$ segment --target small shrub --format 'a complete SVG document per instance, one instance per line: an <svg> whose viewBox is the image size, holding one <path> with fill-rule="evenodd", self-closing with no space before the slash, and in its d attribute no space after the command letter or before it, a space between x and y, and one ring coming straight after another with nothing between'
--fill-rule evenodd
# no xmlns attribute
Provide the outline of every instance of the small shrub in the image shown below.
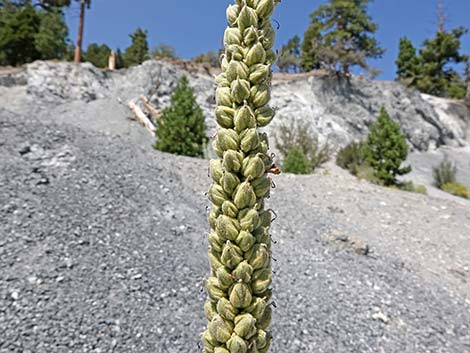
<svg viewBox="0 0 470 353"><path fill-rule="evenodd" d="M297 174L307 174L311 173L311 169L309 161L303 152L299 147L293 147L288 153L286 157L283 162L283 172Z"/></svg>
<svg viewBox="0 0 470 353"><path fill-rule="evenodd" d="M366 163L356 167L355 171L356 173L355 175L360 179L366 180L372 183L383 186L384 185L382 180L375 175L375 170L371 166Z"/></svg>
<svg viewBox="0 0 470 353"><path fill-rule="evenodd" d="M453 195L467 199L470 199L470 190L466 190L468 189L462 183L455 181L453 182L449 182L442 185L441 189L446 192Z"/></svg>
<svg viewBox="0 0 470 353"><path fill-rule="evenodd" d="M398 189L409 192L419 193L422 194L427 195L427 188L423 185L416 185L412 182L410 181L406 181L408 182L404 182L398 185Z"/></svg>
<svg viewBox="0 0 470 353"><path fill-rule="evenodd" d="M285 165L285 160L291 150L299 149L301 151L308 162L309 173L313 172L318 167L330 160L332 152L332 148L328 142L321 144L318 135L312 131L308 123L302 122L298 122L287 125L282 125L279 129L279 131L275 138L275 146L279 151Z"/></svg>
<svg viewBox="0 0 470 353"><path fill-rule="evenodd" d="M340 167L344 169L349 170L353 175L357 175L357 168L365 163L366 156L364 152L365 142L354 142L339 150L339 151L336 157L336 164Z"/></svg>
<svg viewBox="0 0 470 353"><path fill-rule="evenodd" d="M439 165L433 168L433 173L434 185L439 188L442 188L443 185L456 182L456 178L457 170L456 166L450 161L445 158Z"/></svg>

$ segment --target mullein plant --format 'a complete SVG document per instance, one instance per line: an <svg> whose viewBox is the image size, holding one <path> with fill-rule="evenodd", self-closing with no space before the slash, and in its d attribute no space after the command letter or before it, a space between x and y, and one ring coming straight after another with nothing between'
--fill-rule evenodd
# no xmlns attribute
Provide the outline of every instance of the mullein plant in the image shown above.
<svg viewBox="0 0 470 353"><path fill-rule="evenodd" d="M272 316L271 293L270 287L272 280L270 227L272 219L271 211L265 209L265 200L269 195L272 183L269 173L276 174L278 170L268 152L268 136L257 129L267 126L274 117L274 110L269 106L272 75L272 66L276 58L273 49L275 34L270 18L279 0L235 0L235 4L228 7L227 12L228 27L224 35L225 52L221 59L222 73L216 77L217 88L216 93L217 106L215 113L219 131L213 141L213 148L218 158L210 161L210 172L213 182L207 194L213 205L208 217L211 231L208 237L209 247L210 276L206 283L206 288L209 298L205 305L205 313L209 323L202 335L204 353L268 353L272 337L268 331Z"/></svg>

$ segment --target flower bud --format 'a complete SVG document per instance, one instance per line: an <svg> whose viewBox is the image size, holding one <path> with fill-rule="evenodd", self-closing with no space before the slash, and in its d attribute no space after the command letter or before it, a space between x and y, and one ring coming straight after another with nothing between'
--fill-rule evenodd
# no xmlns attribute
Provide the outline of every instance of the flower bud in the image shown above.
<svg viewBox="0 0 470 353"><path fill-rule="evenodd" d="M209 253L209 260L211 268L214 273L216 272L218 268L222 267L223 265L219 260L217 256L211 251ZM212 299L216 299L218 298L214 298ZM222 295L225 296L225 295L226 294ZM211 278L213 278L212 276Z"/></svg>
<svg viewBox="0 0 470 353"><path fill-rule="evenodd" d="M239 144L239 137L238 135L234 130L230 129L219 129L218 133L217 134L217 139L218 145L223 151L232 150L238 150Z"/></svg>
<svg viewBox="0 0 470 353"><path fill-rule="evenodd" d="M216 314L217 314L217 310L216 305L215 303L211 301L207 301L204 306L204 309L206 317L208 321L211 321ZM222 298L226 300L228 299Z"/></svg>
<svg viewBox="0 0 470 353"><path fill-rule="evenodd" d="M258 352L261 353L267 353L269 351L271 344L272 338L269 334L268 337L266 339L266 345L263 347L258 347ZM256 342L258 342L257 340Z"/></svg>
<svg viewBox="0 0 470 353"><path fill-rule="evenodd" d="M215 338L214 339L208 330L207 330L202 334L201 339L201 340L206 351L210 353L213 353L214 351L214 347L220 344L219 343Z"/></svg>
<svg viewBox="0 0 470 353"><path fill-rule="evenodd" d="M265 174L265 166L263 161L258 154L256 155L251 157L247 157L243 160L242 165L242 174L246 177L251 176L252 179L256 179L260 177L264 174Z"/></svg>
<svg viewBox="0 0 470 353"><path fill-rule="evenodd" d="M256 243L260 244L264 244L268 245L270 242L270 238L269 234L268 229L267 227L263 227L261 226L253 231L253 235L255 238L256 239Z"/></svg>
<svg viewBox="0 0 470 353"><path fill-rule="evenodd" d="M223 214L231 218L236 218L238 214L239 210L238 209L232 201L227 200L225 200L221 207L222 211Z"/></svg>
<svg viewBox="0 0 470 353"><path fill-rule="evenodd" d="M253 112L251 108L247 105L245 104L236 111L234 119L234 123L235 129L237 132L241 132L243 130L250 128L254 128L256 123L255 117Z"/></svg>
<svg viewBox="0 0 470 353"><path fill-rule="evenodd" d="M243 152L247 153L251 151L256 149L259 145L259 138L258 133L255 128L251 128L253 129L247 129L243 131L240 135L240 147Z"/></svg>
<svg viewBox="0 0 470 353"><path fill-rule="evenodd" d="M208 192L208 196L210 201L214 204L218 206L221 206L223 202L229 198L229 197L224 191L222 187L218 184L214 183L215 184L212 184Z"/></svg>
<svg viewBox="0 0 470 353"><path fill-rule="evenodd" d="M243 34L243 41L246 46L250 46L254 43L258 41L259 37L258 38L258 33L257 29L253 26L246 29L245 30Z"/></svg>
<svg viewBox="0 0 470 353"><path fill-rule="evenodd" d="M215 109L215 114L217 123L222 127L225 128L232 128L233 126L233 120L235 112L236 111L232 108L225 106L217 106Z"/></svg>
<svg viewBox="0 0 470 353"><path fill-rule="evenodd" d="M262 84L260 85L256 85L251 88L250 97L253 104L256 108L262 107L268 103L270 99L270 88L266 84Z"/></svg>
<svg viewBox="0 0 470 353"><path fill-rule="evenodd" d="M258 43L252 46L248 51L246 55L245 60L246 63L249 67L256 64L264 63L266 58L266 52L262 44L258 42Z"/></svg>
<svg viewBox="0 0 470 353"><path fill-rule="evenodd" d="M225 215L221 215L217 218L216 227L217 233L222 239L226 240L230 240L234 241L237 237L240 229L240 226L238 221Z"/></svg>
<svg viewBox="0 0 470 353"><path fill-rule="evenodd" d="M245 208L254 206L256 202L256 196L250 183L246 181L240 184L239 185L235 191L233 199L234 203L239 210Z"/></svg>
<svg viewBox="0 0 470 353"><path fill-rule="evenodd" d="M236 24L238 16L239 16L240 8L240 6L235 4L236 5L230 5L227 9L226 13L227 19L227 21L230 26L234 26Z"/></svg>
<svg viewBox="0 0 470 353"><path fill-rule="evenodd" d="M208 236L208 241L211 248L212 249L219 253L221 253L223 249L224 241L218 236L216 232L212 231Z"/></svg>
<svg viewBox="0 0 470 353"><path fill-rule="evenodd" d="M217 278L213 277L209 277L209 278L206 282L206 289L209 295L212 299L216 301L223 297L227 296L226 295L225 291L221 288L220 284Z"/></svg>
<svg viewBox="0 0 470 353"><path fill-rule="evenodd" d="M243 61L232 60L228 65L226 73L227 80L231 82L237 79L241 79L246 80L248 77L248 72L249 70L245 63L241 62Z"/></svg>
<svg viewBox="0 0 470 353"><path fill-rule="evenodd" d="M221 68L223 72L225 72L228 66L228 64L229 62L226 54L224 54L222 55L221 64Z"/></svg>
<svg viewBox="0 0 470 353"><path fill-rule="evenodd" d="M224 33L224 38L223 40L224 46L229 47L227 46L234 45L240 45L243 39L243 38L239 29L237 28L226 28L225 32Z"/></svg>
<svg viewBox="0 0 470 353"><path fill-rule="evenodd" d="M216 221L218 216L219 215L212 211L211 211L208 216L208 221L211 228L211 229L215 229L216 227Z"/></svg>
<svg viewBox="0 0 470 353"><path fill-rule="evenodd" d="M222 161L218 159L213 159L209 161L210 169L210 174L213 180L217 183L219 182L219 181L223 175Z"/></svg>
<svg viewBox="0 0 470 353"><path fill-rule="evenodd" d="M274 64L277 60L277 53L272 50L267 50L266 53L266 59L265 63L270 65ZM265 47L266 49L266 46Z"/></svg>
<svg viewBox="0 0 470 353"><path fill-rule="evenodd" d="M243 254L239 247L233 244L229 241L224 245L221 257L221 261L224 265L230 269L234 269L239 263L243 261Z"/></svg>
<svg viewBox="0 0 470 353"><path fill-rule="evenodd" d="M257 26L258 22L258 17L255 10L254 9L249 7L250 6L244 6L241 10L238 19L238 26L242 32L247 28L248 28L252 26Z"/></svg>
<svg viewBox="0 0 470 353"><path fill-rule="evenodd" d="M223 176L220 181L220 183L227 195L232 195L235 189L240 183L240 181L236 174L229 172L224 172Z"/></svg>
<svg viewBox="0 0 470 353"><path fill-rule="evenodd" d="M249 283L251 281L251 277L253 273L253 269L251 265L250 266L246 260L244 261L243 261L236 267L234 271L232 271L232 275L235 281L241 281L245 283Z"/></svg>
<svg viewBox="0 0 470 353"><path fill-rule="evenodd" d="M235 334L229 339L230 340L226 343L228 350L229 348L230 353L247 353L248 349L245 340Z"/></svg>
<svg viewBox="0 0 470 353"><path fill-rule="evenodd" d="M239 45L233 44L226 47L227 62L226 67L222 69L226 72L228 68L228 63L231 61L242 61L245 56L245 54L246 50L242 47Z"/></svg>
<svg viewBox="0 0 470 353"><path fill-rule="evenodd" d="M241 230L236 240L236 242L240 249L245 252L249 250L255 244L256 240L253 235L248 232L244 230Z"/></svg>
<svg viewBox="0 0 470 353"><path fill-rule="evenodd" d="M224 266L218 268L216 272L216 276L222 289L226 290L230 288L234 283L234 281L230 273Z"/></svg>
<svg viewBox="0 0 470 353"><path fill-rule="evenodd" d="M260 294L264 292L268 289L271 284L272 280L272 274L271 269L266 268L255 271L254 274L253 272L251 287L254 294Z"/></svg>
<svg viewBox="0 0 470 353"><path fill-rule="evenodd" d="M259 1L260 0L245 0L247 5L254 9L256 9L257 5Z"/></svg>
<svg viewBox="0 0 470 353"><path fill-rule="evenodd" d="M272 318L272 307L270 306L266 306L262 317L258 320L256 325L259 329L266 330L269 326L271 322Z"/></svg>
<svg viewBox="0 0 470 353"><path fill-rule="evenodd" d="M270 21L266 21L263 26L262 28L262 32L263 34L261 40L262 46L263 44L264 49L270 51L274 44L275 40L275 36L276 34L274 29ZM265 54L269 55L268 53Z"/></svg>
<svg viewBox="0 0 470 353"><path fill-rule="evenodd" d="M237 315L238 311L230 302L230 301L225 298L222 298L218 301L217 306L217 311L221 316L227 320L233 321Z"/></svg>
<svg viewBox="0 0 470 353"><path fill-rule="evenodd" d="M237 79L231 82L231 91L232 99L237 103L241 104L245 100L249 98L250 96L250 85L248 81L240 79Z"/></svg>
<svg viewBox="0 0 470 353"><path fill-rule="evenodd" d="M239 336L243 338L248 339L252 337L256 334L257 331L256 326L256 320L251 314L247 313L246 314L238 315L235 319L235 325L234 332Z"/></svg>
<svg viewBox="0 0 470 353"><path fill-rule="evenodd" d="M249 81L253 84L260 84L265 82L271 75L271 69L270 65L258 64L251 66L250 68Z"/></svg>
<svg viewBox="0 0 470 353"><path fill-rule="evenodd" d="M264 127L268 125L272 120L275 114L274 110L268 105L264 105L264 106L259 108L255 110L256 118L257 123L258 127Z"/></svg>
<svg viewBox="0 0 470 353"><path fill-rule="evenodd" d="M223 72L221 73L215 77L215 81L218 86L221 87L230 87L230 82L229 82L225 73L226 72Z"/></svg>
<svg viewBox="0 0 470 353"><path fill-rule="evenodd" d="M239 152L233 150L229 150L224 152L223 157L223 161L222 163L225 170L236 173L241 169L241 167L243 159L243 155Z"/></svg>
<svg viewBox="0 0 470 353"><path fill-rule="evenodd" d="M212 143L212 147L214 151L219 158L222 158L223 154L224 151L221 149L218 143L218 141L216 138Z"/></svg>
<svg viewBox="0 0 470 353"><path fill-rule="evenodd" d="M227 342L231 337L233 330L232 324L228 321L225 321L221 316L217 315L211 320L208 328L210 335L220 342L223 343Z"/></svg>
<svg viewBox="0 0 470 353"><path fill-rule="evenodd" d="M264 198L269 194L271 187L271 179L266 176L262 176L253 181L252 184L253 189L257 198Z"/></svg>
<svg viewBox="0 0 470 353"><path fill-rule="evenodd" d="M221 347L217 347L214 349L214 353L231 353L225 348Z"/></svg>
<svg viewBox="0 0 470 353"><path fill-rule="evenodd" d="M217 105L222 106L232 107L232 102L230 94L230 88L228 87L218 87L216 90L216 101Z"/></svg>
<svg viewBox="0 0 470 353"><path fill-rule="evenodd" d="M256 7L256 12L260 19L261 18L269 18L273 12L274 10L274 0L260 0Z"/></svg>
<svg viewBox="0 0 470 353"><path fill-rule="evenodd" d="M254 270L264 268L268 266L270 262L270 255L268 249L266 245L262 243L263 244L256 244L250 251L246 253L246 258L251 266L252 266Z"/></svg>
<svg viewBox="0 0 470 353"><path fill-rule="evenodd" d="M233 287L230 293L230 297L229 299L232 305L236 308L245 308L247 307L251 304L252 298L251 290L246 283L236 283Z"/></svg>
<svg viewBox="0 0 470 353"><path fill-rule="evenodd" d="M247 231L247 232L251 232L258 227L260 223L260 219L258 213L255 209L245 209L241 211L240 212L238 218L240 225L241 229Z"/></svg>
<svg viewBox="0 0 470 353"><path fill-rule="evenodd" d="M255 319L259 320L263 317L265 309L267 305L266 301L260 297L256 297L253 302L249 307L245 308L245 312L251 313Z"/></svg>

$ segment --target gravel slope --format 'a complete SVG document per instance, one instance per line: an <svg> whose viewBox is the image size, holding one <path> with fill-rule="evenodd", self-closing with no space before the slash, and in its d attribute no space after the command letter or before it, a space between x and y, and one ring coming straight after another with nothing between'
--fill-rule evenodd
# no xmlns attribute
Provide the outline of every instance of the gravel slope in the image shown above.
<svg viewBox="0 0 470 353"><path fill-rule="evenodd" d="M151 150L147 141L139 144L129 135L119 136L84 130L64 122L48 123L0 110L0 352L156 352L160 353L198 352L198 334L205 325L202 307L205 296L202 290L203 280L208 270L205 235L207 231L205 192L209 184L206 161L166 155ZM438 199L380 188L357 180L332 166L314 175L302 177L284 175L277 178L271 204L279 216L273 228L273 237L278 243L274 250L276 277L274 282L276 311L273 325L274 343L272 352L344 353L348 352L411 353L423 352L461 353L470 351L470 223L469 202Z"/></svg>

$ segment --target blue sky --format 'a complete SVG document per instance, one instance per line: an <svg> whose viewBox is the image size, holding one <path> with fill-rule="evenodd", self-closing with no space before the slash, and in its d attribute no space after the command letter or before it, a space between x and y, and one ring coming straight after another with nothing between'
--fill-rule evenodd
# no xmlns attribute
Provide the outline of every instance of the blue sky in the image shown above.
<svg viewBox="0 0 470 353"><path fill-rule="evenodd" d="M139 26L148 30L150 47L163 43L172 45L180 57L189 58L212 49L219 49L225 25L225 8L234 1L228 0L93 0L91 9L86 13L85 35L84 40L85 46L90 42L105 43L111 47L125 49L130 43L129 35ZM393 79L395 74L395 61L398 49L399 37L408 36L416 46L421 44L424 39L433 35L437 26L437 0L375 0L370 7L369 13L379 25L377 37L381 45L387 50L382 59L371 61L372 66L383 71L379 79ZM302 36L309 23L309 14L320 4L327 1L289 0L282 0L273 18L280 23L277 40L278 47L296 34ZM470 0L444 0L448 21L447 28L451 29L460 25L470 27ZM66 11L71 37L75 40L78 17L78 10L76 6ZM463 39L463 48L466 53L470 53L470 37L468 33Z"/></svg>

